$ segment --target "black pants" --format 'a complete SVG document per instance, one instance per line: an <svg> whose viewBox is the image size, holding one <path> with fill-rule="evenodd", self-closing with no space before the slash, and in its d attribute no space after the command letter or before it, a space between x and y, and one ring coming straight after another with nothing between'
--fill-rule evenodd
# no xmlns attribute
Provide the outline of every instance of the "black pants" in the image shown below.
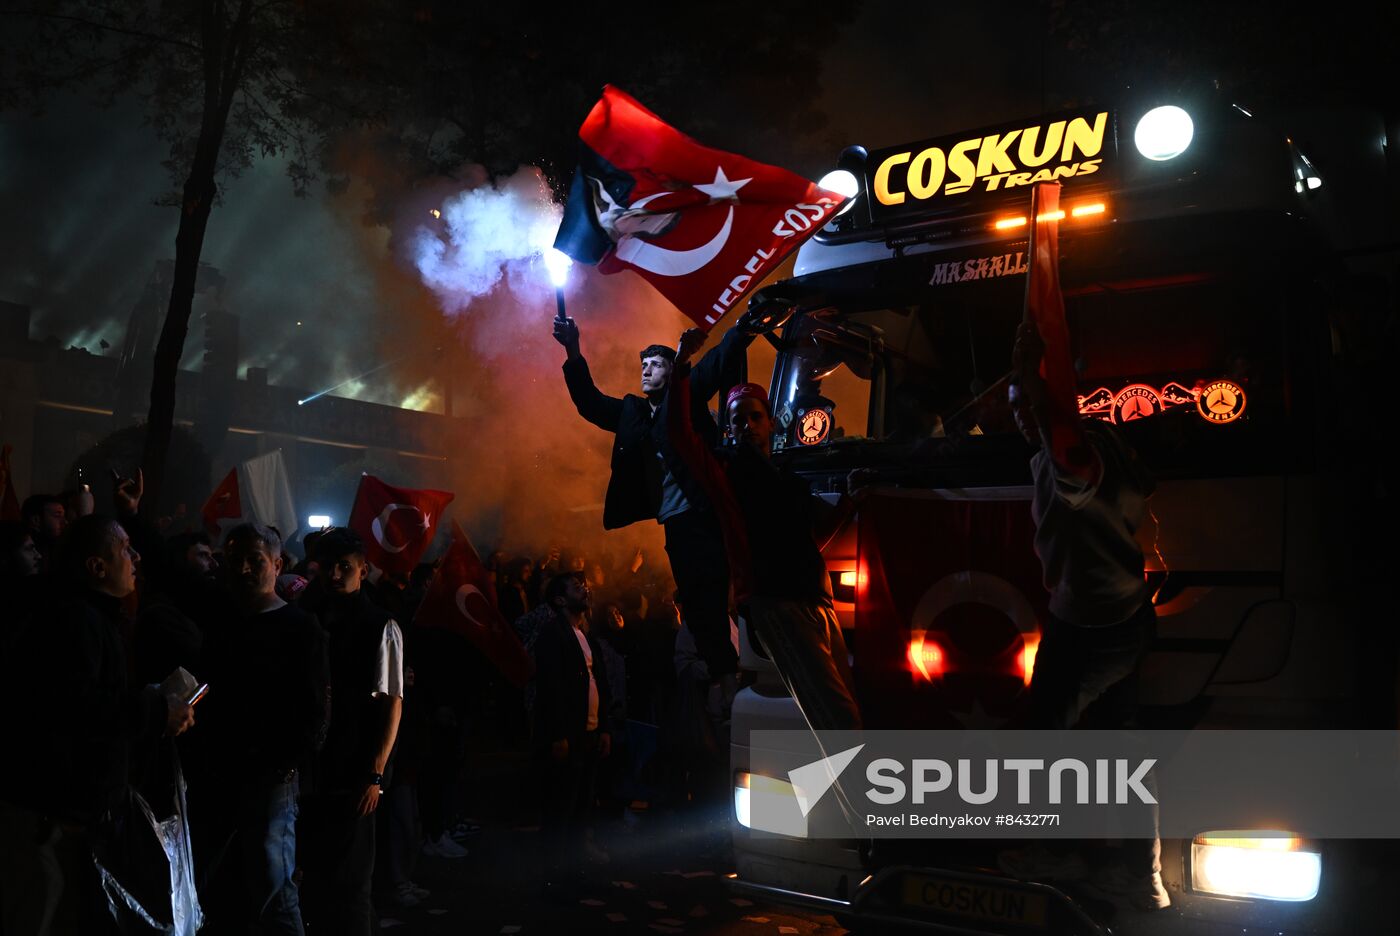
<svg viewBox="0 0 1400 936"><path fill-rule="evenodd" d="M362 817L355 814L359 793L329 792L306 798L302 810L302 863L304 874L302 889L302 907L309 932L350 936L369 936L375 929L371 892L375 861L376 827L374 814ZM381 797L380 809L385 805Z"/></svg>
<svg viewBox="0 0 1400 936"><path fill-rule="evenodd" d="M1086 728L1119 729L1133 726L1137 706L1138 668L1156 635L1156 611L1149 601L1131 617L1118 624L1099 627L1077 626L1049 616L1035 661L1032 682L1029 689L1030 709L1027 727L1046 729L1070 729L1083 722ZM1143 874L1160 870L1159 810L1156 805L1145 805L1125 840L1125 856L1129 869ZM1155 777L1150 771L1143 783L1156 796Z"/></svg>
<svg viewBox="0 0 1400 936"><path fill-rule="evenodd" d="M549 854L541 866L547 877L556 877L583 869L584 846L593 811L598 760L598 730L568 738L568 754L563 760L554 760L547 744L540 753L542 808L542 834Z"/></svg>
<svg viewBox="0 0 1400 936"><path fill-rule="evenodd" d="M665 543L685 622L694 637L699 654L705 661L711 680L738 671L738 659L730 638L728 561L718 521L711 512L690 509L664 521Z"/></svg>
<svg viewBox="0 0 1400 936"><path fill-rule="evenodd" d="M1074 625L1049 616L1036 658L1032 682L1029 691L1030 703L1029 728L1067 729L1075 726L1087 712L1095 728L1119 728L1131 725L1137 708L1138 666L1156 635L1155 608L1149 603L1120 624L1096 627Z"/></svg>

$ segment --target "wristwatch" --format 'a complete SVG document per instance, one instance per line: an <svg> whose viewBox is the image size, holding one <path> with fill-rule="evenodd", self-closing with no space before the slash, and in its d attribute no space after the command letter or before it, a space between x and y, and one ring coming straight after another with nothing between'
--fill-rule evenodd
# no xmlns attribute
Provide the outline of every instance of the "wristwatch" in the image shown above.
<svg viewBox="0 0 1400 936"><path fill-rule="evenodd" d="M370 772L369 777L369 783L372 785L377 786L382 788L383 784L383 773Z"/></svg>

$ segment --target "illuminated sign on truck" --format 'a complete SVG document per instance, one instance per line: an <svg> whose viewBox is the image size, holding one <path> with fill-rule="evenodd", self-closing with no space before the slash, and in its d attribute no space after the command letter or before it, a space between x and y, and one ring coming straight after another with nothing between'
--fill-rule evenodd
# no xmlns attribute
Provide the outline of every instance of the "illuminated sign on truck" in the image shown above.
<svg viewBox="0 0 1400 936"><path fill-rule="evenodd" d="M1085 177L1099 172L1114 154L1113 122L1107 110L1069 115L1027 126L998 128L967 137L947 137L870 153L865 182L872 219L877 223L919 213L941 210L965 199L958 197L1003 191L1040 182Z"/></svg>

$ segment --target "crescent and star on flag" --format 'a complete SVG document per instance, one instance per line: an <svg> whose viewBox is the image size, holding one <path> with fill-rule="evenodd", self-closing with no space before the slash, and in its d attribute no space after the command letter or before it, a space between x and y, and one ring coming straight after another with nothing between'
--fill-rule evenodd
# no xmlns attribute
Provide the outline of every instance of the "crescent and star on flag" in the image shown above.
<svg viewBox="0 0 1400 936"><path fill-rule="evenodd" d="M416 536L398 545L392 545L387 536L387 532L390 516L398 510L407 510L412 511L418 515L419 519L418 527L419 531L418 536L425 534L431 527L431 515L412 504L389 503L373 521L371 527L372 533L382 548L391 553L400 553L418 537Z"/></svg>
<svg viewBox="0 0 1400 936"><path fill-rule="evenodd" d="M686 190L667 190L646 196L626 205L617 203L600 178L589 177L594 196L594 209L600 225L616 245L616 256L623 261L652 273L665 276L685 276L702 268L715 258L727 243L733 224L733 205L739 203L738 191L753 179L729 180L722 167L716 166L714 182L694 185L690 188L708 196L710 205L729 201L730 207L718 232L701 246L687 250L671 250L645 240L645 235L659 235L671 229L679 219L679 212L649 208L652 202Z"/></svg>

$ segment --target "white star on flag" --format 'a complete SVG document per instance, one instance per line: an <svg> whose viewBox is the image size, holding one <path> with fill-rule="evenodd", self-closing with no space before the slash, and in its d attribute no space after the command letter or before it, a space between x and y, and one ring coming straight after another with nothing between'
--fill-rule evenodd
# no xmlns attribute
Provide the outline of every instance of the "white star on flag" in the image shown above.
<svg viewBox="0 0 1400 936"><path fill-rule="evenodd" d="M737 191L753 179L752 178L735 181L731 181L725 176L722 167L717 167L715 181L709 184L696 184L694 188L710 197L712 203L726 200L738 202Z"/></svg>

